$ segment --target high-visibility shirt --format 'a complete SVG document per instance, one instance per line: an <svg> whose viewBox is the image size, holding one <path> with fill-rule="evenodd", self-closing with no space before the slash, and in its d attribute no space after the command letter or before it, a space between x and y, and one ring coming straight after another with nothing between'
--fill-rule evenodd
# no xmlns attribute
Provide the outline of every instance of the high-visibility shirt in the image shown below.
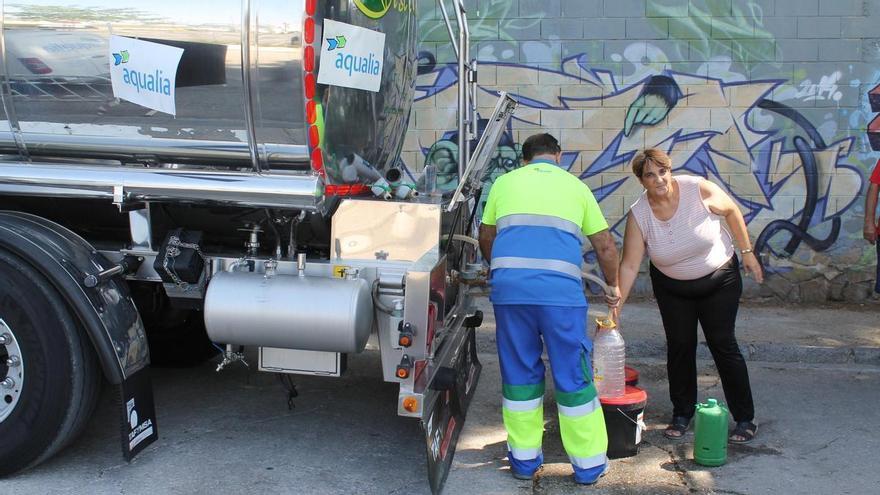
<svg viewBox="0 0 880 495"><path fill-rule="evenodd" d="M568 306L586 306L581 277L582 249L585 238L609 227L590 189L579 179L553 162L540 160L507 173L499 177L492 186L483 212L482 223L496 226L497 232L491 255L491 301L495 304L522 304Z"/></svg>

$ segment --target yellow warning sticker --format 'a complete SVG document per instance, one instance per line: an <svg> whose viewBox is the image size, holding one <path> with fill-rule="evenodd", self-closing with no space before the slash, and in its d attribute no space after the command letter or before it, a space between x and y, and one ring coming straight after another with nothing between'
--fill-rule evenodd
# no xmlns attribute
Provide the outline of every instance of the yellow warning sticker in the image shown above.
<svg viewBox="0 0 880 495"><path fill-rule="evenodd" d="M346 271L349 267L345 265L334 265L333 268L333 276L337 278L343 278L345 277L345 273Z"/></svg>

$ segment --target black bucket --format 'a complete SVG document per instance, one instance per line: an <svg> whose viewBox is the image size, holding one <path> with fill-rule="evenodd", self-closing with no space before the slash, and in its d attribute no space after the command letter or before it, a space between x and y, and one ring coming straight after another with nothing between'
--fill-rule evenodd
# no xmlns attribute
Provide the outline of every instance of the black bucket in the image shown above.
<svg viewBox="0 0 880 495"><path fill-rule="evenodd" d="M635 456L638 452L639 445L641 441L641 433L644 428L643 414L647 401L647 395L645 391L637 387L631 386L626 386L625 395L621 397L609 398L599 398L602 404L608 439L607 458L614 459Z"/></svg>

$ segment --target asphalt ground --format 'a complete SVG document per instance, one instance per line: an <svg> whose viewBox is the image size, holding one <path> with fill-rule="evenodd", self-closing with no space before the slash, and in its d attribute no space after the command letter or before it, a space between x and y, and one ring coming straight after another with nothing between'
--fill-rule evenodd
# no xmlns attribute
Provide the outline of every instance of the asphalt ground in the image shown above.
<svg viewBox="0 0 880 495"><path fill-rule="evenodd" d="M545 466L532 481L515 480L509 473L500 409L500 383L491 312L477 337L484 368L444 493L745 493L874 493L880 480L876 460L880 445L876 425L880 403L880 367L869 361L877 333L875 307L847 308L753 307L741 312L740 345L755 345L755 336L780 346L786 352L768 355L801 357L774 362L748 357L760 431L752 445L730 446L728 464L717 468L701 467L692 461L692 433L681 441L670 441L661 434L670 413L662 354L662 333L649 301L626 307L623 318L631 365L640 371L640 384L649 395L645 416L647 427L638 456L611 461L611 471L594 487L575 486L558 434L558 423L551 390L545 403ZM117 402L112 388L106 387L85 433L56 457L28 471L0 481L1 494L141 494L188 493L427 494L424 441L418 422L396 416L397 386L382 382L378 351L368 351L349 358L349 372L341 378L295 377L300 394L292 411L287 408L287 393L276 376L236 366L216 374L214 361L189 369L154 369L153 374L160 439L128 464L121 458ZM700 361L700 399L723 396L711 361ZM864 348L869 360L858 362L856 353L826 354L809 350L813 347L840 349Z"/></svg>

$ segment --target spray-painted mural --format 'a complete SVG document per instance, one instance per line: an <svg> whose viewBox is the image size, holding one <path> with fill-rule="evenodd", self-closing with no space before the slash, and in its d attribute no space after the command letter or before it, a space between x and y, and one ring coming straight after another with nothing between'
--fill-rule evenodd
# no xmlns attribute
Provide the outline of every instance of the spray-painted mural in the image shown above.
<svg viewBox="0 0 880 495"><path fill-rule="evenodd" d="M784 249L790 256L802 241L817 250L824 250L836 240L840 229L840 215L854 204L861 188L860 171L846 164L853 142L851 137L827 144L813 125L793 109L765 97L784 81L731 82L688 74L668 73L649 77L635 84L620 87L611 73L592 69L592 79L572 75L585 67L582 57L566 60L556 77L578 79L577 96L564 94L555 102L540 101L527 94L513 94L525 108L541 109L541 119L553 121L567 118L555 113L575 112L582 114L584 130L603 129L616 116L619 129L600 150L565 151L562 165L585 180L601 203L613 194L634 199L643 189L626 167L636 152L647 147L660 147L670 155L677 171L699 175L721 184L739 202L748 223L762 229L755 247L773 249L768 243L780 230L794 235ZM437 166L440 188L454 190L457 167L457 134L451 131L426 151L426 162ZM519 149L509 132L484 178L487 191L496 177L518 165ZM454 66L447 65L431 70L432 84L417 87L421 99L453 88L457 80ZM831 232L821 240L809 233L810 227L830 220ZM789 138L774 127L776 119L789 120L787 127L797 126L799 133ZM497 71L512 72L537 70L526 66L496 64ZM772 115L764 123L757 122L750 113L759 108ZM514 120L534 126L536 132L543 127L540 120L514 116ZM701 102L698 107L677 104L684 100ZM583 96L584 88L594 90L596 95ZM619 234L622 217L616 219L615 231ZM572 170L579 161L583 170ZM498 95L494 90L484 89L487 94ZM706 126L694 127L702 121Z"/></svg>
<svg viewBox="0 0 880 495"><path fill-rule="evenodd" d="M702 176L722 186L736 199L746 218L754 242L769 273L777 275L775 294L781 296L799 282L815 282L810 294L798 294L790 299L848 298L845 294L834 294L837 277L850 266L867 269L869 249L843 226L860 206L867 156L865 128L872 115L859 109L840 109L844 92L864 85L857 77L847 81L840 67L812 78L797 69L778 72L786 78L747 78L749 60L772 58L773 34L761 24L762 11L753 5L744 11L728 5L724 22L713 22L715 13L681 18L681 28L692 32L683 43L658 46L649 41L635 41L602 59L587 51L562 58L557 64L504 61L505 53L498 43L479 49L481 73L489 72L491 84L480 85L481 106L490 107L500 89L517 97L521 105L484 177L483 202L494 178L520 164L519 142L532 133L546 131L559 136L564 150L563 166L583 179L594 192L617 235L621 235L626 211L643 189L627 165L636 152L647 147L663 148L672 158L675 172ZM457 137L451 126L438 130L434 142L419 142L423 163L409 164L417 168L430 163L438 169L438 186L445 191L455 188ZM454 101L457 79L456 64L435 62L432 52L423 52L417 101ZM544 62L560 41L525 41L518 45L527 60L530 52ZM684 63L680 53L666 53L682 48L700 62ZM837 267L834 259L843 248L850 251ZM719 50L717 38L730 38ZM807 267L813 275L793 274ZM824 269L832 273L814 281ZM825 116L815 109L828 106ZM501 33L498 39L516 43ZM758 42L737 41L746 36ZM710 10L722 2L708 2ZM537 22L533 19L518 19L522 23ZM837 124L850 119L846 127Z"/></svg>

